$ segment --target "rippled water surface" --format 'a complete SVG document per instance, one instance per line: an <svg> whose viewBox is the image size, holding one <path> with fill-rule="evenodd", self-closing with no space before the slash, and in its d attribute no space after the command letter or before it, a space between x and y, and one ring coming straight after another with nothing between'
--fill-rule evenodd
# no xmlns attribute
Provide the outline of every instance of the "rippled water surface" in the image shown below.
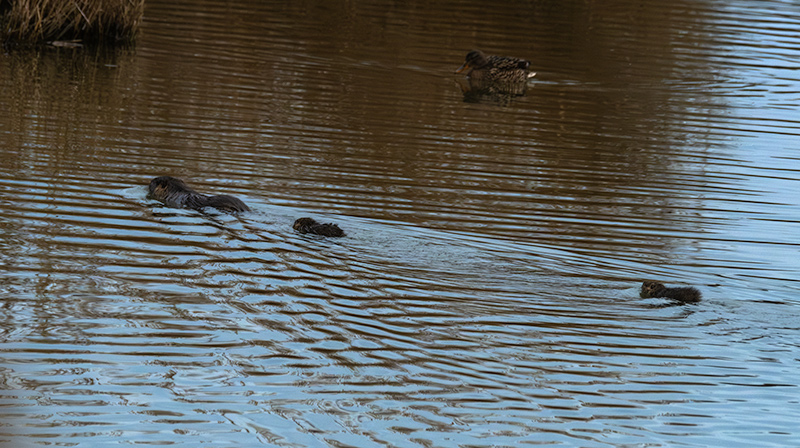
<svg viewBox="0 0 800 448"><path fill-rule="evenodd" d="M141 35L131 48L49 48L8 52L0 57L0 309L0 446L114 446L458 447L563 446L567 447L800 446L800 228L800 6L780 1L560 2L223 2L148 1ZM454 71L472 48L530 59L538 75L522 90L477 89ZM181 177L199 191L240 196L253 211L237 215L169 208L145 196L149 179L166 174ZM695 306L637 297L644 278L699 287L705 299ZM296 234L290 224L301 215L339 224L349 236L337 239Z"/></svg>

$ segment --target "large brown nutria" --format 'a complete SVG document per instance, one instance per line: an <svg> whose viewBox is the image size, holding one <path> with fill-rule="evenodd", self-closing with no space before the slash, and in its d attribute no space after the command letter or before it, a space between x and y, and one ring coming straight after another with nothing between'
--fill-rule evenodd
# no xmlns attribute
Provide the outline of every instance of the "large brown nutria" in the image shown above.
<svg viewBox="0 0 800 448"><path fill-rule="evenodd" d="M667 298L686 303L698 303L701 299L701 294L699 290L693 287L667 287L662 283L654 281L644 281L641 288L640 295L643 298Z"/></svg>
<svg viewBox="0 0 800 448"><path fill-rule="evenodd" d="M334 237L341 237L345 236L344 231L335 224L331 223L319 223L312 218L304 217L296 220L293 225L293 229L302 234L306 234L309 233L323 236Z"/></svg>
<svg viewBox="0 0 800 448"><path fill-rule="evenodd" d="M249 207L239 199L235 197L227 195L206 195L199 193L187 186L183 180L169 176L162 176L153 179L149 185L149 193L148 197L162 202L168 206L180 208L201 209L205 207L213 207L226 212L233 213L237 212L250 211Z"/></svg>

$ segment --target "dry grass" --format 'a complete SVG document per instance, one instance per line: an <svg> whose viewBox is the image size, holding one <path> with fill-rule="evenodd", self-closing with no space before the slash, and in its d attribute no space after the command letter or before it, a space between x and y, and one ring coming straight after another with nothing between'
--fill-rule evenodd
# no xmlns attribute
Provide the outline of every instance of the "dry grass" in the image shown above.
<svg viewBox="0 0 800 448"><path fill-rule="evenodd" d="M0 0L0 9L3 40L17 42L38 42L80 39L91 41L97 40L108 41L129 41L134 37L142 18L144 0Z"/></svg>

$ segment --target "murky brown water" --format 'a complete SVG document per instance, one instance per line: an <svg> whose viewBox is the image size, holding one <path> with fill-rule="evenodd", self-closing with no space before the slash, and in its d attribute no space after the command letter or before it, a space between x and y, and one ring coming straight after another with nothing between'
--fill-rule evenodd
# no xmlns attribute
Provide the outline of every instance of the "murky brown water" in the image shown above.
<svg viewBox="0 0 800 448"><path fill-rule="evenodd" d="M800 8L790 2L741 0L648 2L442 2L260 2L148 1L143 31L134 48L118 50L52 48L0 57L0 263L0 445L114 445L350 447L629 446L800 446L800 319L800 118ZM538 74L522 94L494 95L474 90L453 72L471 48L530 59ZM239 195L254 211L236 217L170 209L145 198L148 180L163 173L182 177L200 191ZM699 286L706 300L696 306L677 306L636 296L639 283L649 278ZM339 223L350 236L337 240L300 236L290 229L300 215Z"/></svg>

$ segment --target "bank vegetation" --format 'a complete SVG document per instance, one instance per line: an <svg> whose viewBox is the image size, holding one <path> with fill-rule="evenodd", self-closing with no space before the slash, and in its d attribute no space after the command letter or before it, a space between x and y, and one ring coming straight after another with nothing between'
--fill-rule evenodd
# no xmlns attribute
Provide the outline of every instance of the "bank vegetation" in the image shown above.
<svg viewBox="0 0 800 448"><path fill-rule="evenodd" d="M144 0L0 0L0 36L5 44L33 44L51 42L77 41L118 43L131 41L135 36L143 16Z"/></svg>

